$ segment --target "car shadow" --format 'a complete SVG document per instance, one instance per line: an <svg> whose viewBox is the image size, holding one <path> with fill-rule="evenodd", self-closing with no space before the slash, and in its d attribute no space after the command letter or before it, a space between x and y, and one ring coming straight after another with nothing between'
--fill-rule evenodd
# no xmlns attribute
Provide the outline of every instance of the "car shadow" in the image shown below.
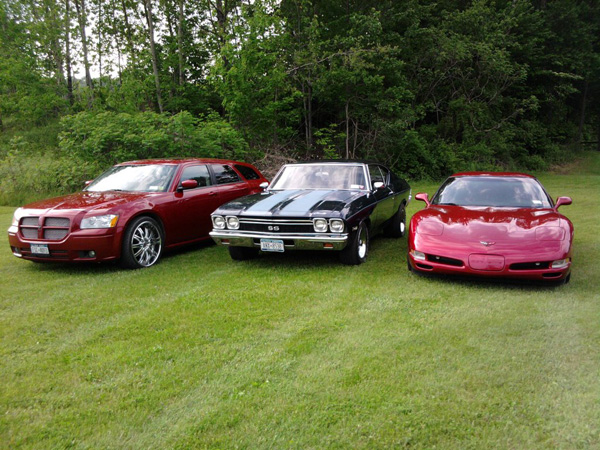
<svg viewBox="0 0 600 450"><path fill-rule="evenodd" d="M563 281L544 281L507 278L488 278L472 276L458 275L452 275L429 273L424 273L411 271L412 275L419 278L434 280L444 283L455 284L461 284L465 286L485 287L494 286L502 287L508 290L514 289L517 290L535 291L544 290L551 291L563 286L568 285Z"/></svg>

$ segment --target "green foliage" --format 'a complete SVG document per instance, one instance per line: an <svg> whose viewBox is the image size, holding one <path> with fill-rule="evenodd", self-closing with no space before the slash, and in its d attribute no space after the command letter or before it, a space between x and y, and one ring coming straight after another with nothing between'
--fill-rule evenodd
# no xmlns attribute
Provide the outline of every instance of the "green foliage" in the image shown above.
<svg viewBox="0 0 600 450"><path fill-rule="evenodd" d="M186 111L173 115L146 112L133 114L106 112L82 112L75 115L63 117L59 145L63 155L73 155L86 161L95 162L104 167L127 160L173 157L205 157L243 159L253 159L258 155L251 151L242 136L227 123L214 114L208 116L201 120L194 117Z"/></svg>

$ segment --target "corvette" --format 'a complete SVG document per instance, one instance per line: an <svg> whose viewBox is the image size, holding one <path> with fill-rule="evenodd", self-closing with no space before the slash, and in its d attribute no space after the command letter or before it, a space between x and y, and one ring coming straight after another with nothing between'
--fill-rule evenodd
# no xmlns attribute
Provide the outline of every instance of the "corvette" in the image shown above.
<svg viewBox="0 0 600 450"><path fill-rule="evenodd" d="M555 203L537 179L529 175L518 173L467 172L454 174L444 182L431 200L426 193L416 194L415 199L425 202L426 207L413 215L410 222L408 234L408 269L420 273L460 274L469 276L500 277L559 282L569 282L572 262L573 225L570 220L558 212L559 206L572 204L570 197L559 197Z"/></svg>

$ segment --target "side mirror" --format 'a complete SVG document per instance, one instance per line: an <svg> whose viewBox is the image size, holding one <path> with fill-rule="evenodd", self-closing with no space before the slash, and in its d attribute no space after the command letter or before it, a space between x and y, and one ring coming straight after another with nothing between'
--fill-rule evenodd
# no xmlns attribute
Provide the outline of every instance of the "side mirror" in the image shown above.
<svg viewBox="0 0 600 450"><path fill-rule="evenodd" d="M267 181L260 183L259 187L264 190L266 190L268 188L269 184L269 182Z"/></svg>
<svg viewBox="0 0 600 450"><path fill-rule="evenodd" d="M84 182L84 185L87 186L93 182L93 180L88 180Z"/></svg>
<svg viewBox="0 0 600 450"><path fill-rule="evenodd" d="M182 192L184 190L193 189L198 187L199 185L197 180L193 179L187 179L189 180L184 180L179 186L177 189L178 192Z"/></svg>
<svg viewBox="0 0 600 450"><path fill-rule="evenodd" d="M385 184L382 182L376 182L372 184L374 185L373 186L374 190L379 190L385 188Z"/></svg>
<svg viewBox="0 0 600 450"><path fill-rule="evenodd" d="M418 193L417 195L416 193L415 199L421 201L425 202L427 206L430 206L430 202L427 193Z"/></svg>
<svg viewBox="0 0 600 450"><path fill-rule="evenodd" d="M558 197L556 203L554 207L554 210L557 211L560 206L565 205L571 205L572 203L572 199L569 197Z"/></svg>

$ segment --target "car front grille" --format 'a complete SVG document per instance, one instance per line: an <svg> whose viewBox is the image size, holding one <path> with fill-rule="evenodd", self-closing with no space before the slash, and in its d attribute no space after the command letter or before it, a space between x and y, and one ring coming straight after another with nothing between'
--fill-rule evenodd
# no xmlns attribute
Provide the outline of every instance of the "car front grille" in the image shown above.
<svg viewBox="0 0 600 450"><path fill-rule="evenodd" d="M68 218L54 217L43 217L31 216L22 218L20 223L19 230L21 234L25 239L38 240L45 240L56 241L64 239L68 235L70 228L70 221Z"/></svg>
<svg viewBox="0 0 600 450"><path fill-rule="evenodd" d="M240 230L245 231L271 233L314 233L313 221L309 219L273 219L251 218L240 218Z"/></svg>
<svg viewBox="0 0 600 450"><path fill-rule="evenodd" d="M535 262L519 263L515 263L510 265L510 270L534 270L547 269L551 266L549 261L544 261L546 262Z"/></svg>
<svg viewBox="0 0 600 450"><path fill-rule="evenodd" d="M426 257L428 261L451 266L460 267L464 266L464 265L463 261L456 259L440 256L427 254Z"/></svg>

